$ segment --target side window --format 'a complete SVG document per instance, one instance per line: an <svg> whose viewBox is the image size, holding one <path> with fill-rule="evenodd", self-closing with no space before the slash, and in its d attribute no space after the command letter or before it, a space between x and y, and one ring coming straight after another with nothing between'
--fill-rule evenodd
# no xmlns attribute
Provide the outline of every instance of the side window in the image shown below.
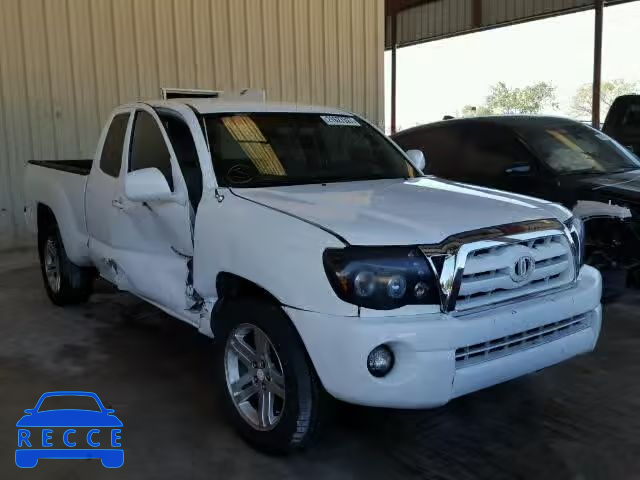
<svg viewBox="0 0 640 480"><path fill-rule="evenodd" d="M495 125L476 125L470 125L465 133L462 144L463 169L470 179L485 180L495 180L505 175L507 169L516 165L531 164L531 159L528 153L518 139L509 129Z"/></svg>
<svg viewBox="0 0 640 480"><path fill-rule="evenodd" d="M129 163L129 171L133 171L155 167L163 173L171 190L174 190L170 154L159 127L151 115L144 111L137 111L135 115L131 144Z"/></svg>
<svg viewBox="0 0 640 480"><path fill-rule="evenodd" d="M128 113L123 113L115 116L112 120L107 133L100 157L100 169L106 174L117 178L120 172L122 161L122 156L126 131L130 114Z"/></svg>
<svg viewBox="0 0 640 480"><path fill-rule="evenodd" d="M426 162L426 166L425 173L432 174L444 178L458 180L459 174L458 161L459 163L458 152L459 142L458 129L453 125L421 129L411 132L399 139L398 142L404 150L415 149L421 150L425 156Z"/></svg>
<svg viewBox="0 0 640 480"><path fill-rule="evenodd" d="M201 200L203 184L202 175L197 152L192 133L186 123L179 117L174 114L161 111L157 112L173 148L184 179L186 184L190 200L195 211Z"/></svg>
<svg viewBox="0 0 640 480"><path fill-rule="evenodd" d="M622 119L621 125L624 127L629 127L639 129L640 127L640 102L635 104L630 104L627 109Z"/></svg>

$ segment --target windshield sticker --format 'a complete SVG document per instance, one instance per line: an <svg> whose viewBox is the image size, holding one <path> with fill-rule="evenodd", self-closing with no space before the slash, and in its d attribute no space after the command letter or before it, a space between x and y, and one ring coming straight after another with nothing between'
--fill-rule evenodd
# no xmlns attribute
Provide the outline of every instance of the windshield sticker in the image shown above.
<svg viewBox="0 0 640 480"><path fill-rule="evenodd" d="M333 126L343 126L360 127L360 124L355 118L347 116L323 115L321 115L321 119L328 125Z"/></svg>

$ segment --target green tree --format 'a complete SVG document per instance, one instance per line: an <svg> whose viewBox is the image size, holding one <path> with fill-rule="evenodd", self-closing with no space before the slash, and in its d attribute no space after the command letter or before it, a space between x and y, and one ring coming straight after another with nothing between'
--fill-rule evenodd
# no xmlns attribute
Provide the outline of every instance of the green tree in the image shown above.
<svg viewBox="0 0 640 480"><path fill-rule="evenodd" d="M489 110L485 105L478 106L466 105L462 109L461 116L466 117L478 116L487 115L491 115L493 112Z"/></svg>
<svg viewBox="0 0 640 480"><path fill-rule="evenodd" d="M618 96L633 93L638 89L638 84L633 82L628 82L622 79L616 79L601 83L601 100L600 105L601 119L604 119L612 103ZM572 99L571 108L572 113L578 118L583 119L591 119L592 115L592 102L593 98L592 91L592 83L588 83L579 87Z"/></svg>
<svg viewBox="0 0 640 480"><path fill-rule="evenodd" d="M487 108L495 113L502 114L535 114L540 113L547 105L557 109L555 89L554 85L544 82L539 82L533 85L527 86L520 88L510 88L502 81L491 87L489 96L487 97L486 104Z"/></svg>
<svg viewBox="0 0 640 480"><path fill-rule="evenodd" d="M558 108L556 96L556 88L552 84L545 82L540 82L520 88L509 88L505 82L500 82L491 86L489 94L486 99L485 104L476 107L468 105L462 108L462 116L469 116L493 114L537 114L547 107Z"/></svg>

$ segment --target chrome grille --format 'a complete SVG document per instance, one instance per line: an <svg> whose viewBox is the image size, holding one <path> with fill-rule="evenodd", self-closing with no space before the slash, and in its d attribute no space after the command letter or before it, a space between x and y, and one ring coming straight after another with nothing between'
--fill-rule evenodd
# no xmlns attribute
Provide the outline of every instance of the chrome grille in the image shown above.
<svg viewBox="0 0 640 480"><path fill-rule="evenodd" d="M589 314L583 314L574 317L548 324L522 332L473 345L458 348L455 353L456 368L462 368L492 360L553 341L580 331L589 327Z"/></svg>
<svg viewBox="0 0 640 480"><path fill-rule="evenodd" d="M549 232L535 237L522 240L510 240L506 242L497 242L491 246L472 249L467 253L454 309L460 311L501 302L522 296L557 288L571 283L575 277L575 266L571 247L565 234ZM533 258L535 267L530 275L523 281L516 280L514 270L520 258Z"/></svg>

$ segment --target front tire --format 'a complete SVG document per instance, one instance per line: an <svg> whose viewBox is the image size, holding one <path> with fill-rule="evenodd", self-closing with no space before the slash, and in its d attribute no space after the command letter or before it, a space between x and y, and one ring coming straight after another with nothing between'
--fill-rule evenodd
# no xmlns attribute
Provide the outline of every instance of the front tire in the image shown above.
<svg viewBox="0 0 640 480"><path fill-rule="evenodd" d="M54 304L61 306L86 302L93 291L94 274L92 269L77 266L70 261L66 254L57 225L52 225L40 236L39 247L39 252L42 275L47 295Z"/></svg>
<svg viewBox="0 0 640 480"><path fill-rule="evenodd" d="M306 447L317 432L321 415L322 387L299 336L289 319L279 306L255 299L234 299L226 302L216 317L216 335L218 342L215 361L219 377L220 393L229 417L240 435L253 446L268 453L282 454Z"/></svg>

